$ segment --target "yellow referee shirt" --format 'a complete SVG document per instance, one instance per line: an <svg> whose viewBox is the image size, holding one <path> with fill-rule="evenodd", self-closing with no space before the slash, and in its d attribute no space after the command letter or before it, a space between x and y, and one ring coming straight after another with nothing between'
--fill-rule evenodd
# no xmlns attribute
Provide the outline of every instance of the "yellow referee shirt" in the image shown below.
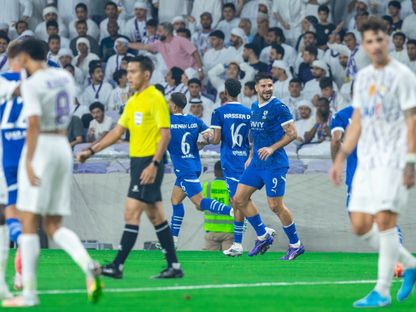
<svg viewBox="0 0 416 312"><path fill-rule="evenodd" d="M118 122L118 124L125 128L129 129L130 133L130 157L146 157L154 155L156 152L157 146L160 140L160 128L170 128L170 116L168 106L162 94L154 86L150 86L139 94L134 94L127 102L123 112Z"/></svg>

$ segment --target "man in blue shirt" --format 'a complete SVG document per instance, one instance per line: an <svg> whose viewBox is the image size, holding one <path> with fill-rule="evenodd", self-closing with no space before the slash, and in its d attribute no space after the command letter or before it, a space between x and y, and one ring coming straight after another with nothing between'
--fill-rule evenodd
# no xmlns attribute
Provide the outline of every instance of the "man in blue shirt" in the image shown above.
<svg viewBox="0 0 416 312"><path fill-rule="evenodd" d="M23 103L21 97L15 97L0 104L0 118L1 148L3 151L1 159L1 166L3 167L5 179L7 187L7 201L5 213L5 218L9 234L9 239L16 244L23 228L18 218L18 213L16 208L17 194L17 175L20 156L25 142L27 125L22 113ZM16 60L16 56L18 49L18 44L13 44L9 46L8 54L10 71L0 75L8 81L20 81L20 74L21 68ZM17 251L15 265L16 274L14 280L14 286L19 290L22 286L21 273L20 250Z"/></svg>
<svg viewBox="0 0 416 312"><path fill-rule="evenodd" d="M183 110L187 103L186 96L180 92L176 92L171 95L169 106L171 113L171 138L168 149L173 165L175 174L177 178L172 193L171 199L173 210L171 225L171 229L175 244L177 244L179 233L184 215L184 207L182 203L186 196L189 198L198 210L204 211L208 210L213 213L225 215L233 215L233 211L231 207L225 205L213 199L203 197L202 188L199 178L201 171L201 164L198 146L198 137L201 133L206 140L211 136L211 130L198 118L191 115L184 115Z"/></svg>
<svg viewBox="0 0 416 312"><path fill-rule="evenodd" d="M228 101L222 106L214 110L212 115L211 126L214 130L214 135L210 142L212 144L219 144L221 141L221 163L230 198L234 196L239 182L245 168L245 164L249 156L250 150L249 138L251 111L236 100L241 90L241 83L236 79L227 79L225 82L225 91ZM234 233L234 243L230 248L224 251L224 254L230 256L240 256L243 252L242 240L244 223L244 217L239 210L235 210Z"/></svg>
<svg viewBox="0 0 416 312"><path fill-rule="evenodd" d="M282 260L292 260L304 253L304 247L298 237L292 215L283 202L283 197L285 192L286 176L290 162L283 147L296 139L297 135L293 118L287 106L273 96L273 80L269 74L260 73L255 77L258 100L252 104L251 115L251 128L253 143L252 151L248 161L248 165L239 182L233 201L235 208L241 210L256 232L258 238L253 249L249 253L249 257L266 252L274 240L272 236L266 229L256 208L249 204L251 196L256 190L261 189L265 184L268 203L269 207L279 218L283 225L283 229L289 240L289 248Z"/></svg>

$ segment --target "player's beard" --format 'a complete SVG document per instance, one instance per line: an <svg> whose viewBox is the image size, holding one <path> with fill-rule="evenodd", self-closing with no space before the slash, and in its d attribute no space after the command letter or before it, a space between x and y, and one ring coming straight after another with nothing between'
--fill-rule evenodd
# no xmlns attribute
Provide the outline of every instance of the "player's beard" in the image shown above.
<svg viewBox="0 0 416 312"><path fill-rule="evenodd" d="M265 92L261 94L260 95L261 99L265 102L269 101L273 94L272 92L269 93Z"/></svg>

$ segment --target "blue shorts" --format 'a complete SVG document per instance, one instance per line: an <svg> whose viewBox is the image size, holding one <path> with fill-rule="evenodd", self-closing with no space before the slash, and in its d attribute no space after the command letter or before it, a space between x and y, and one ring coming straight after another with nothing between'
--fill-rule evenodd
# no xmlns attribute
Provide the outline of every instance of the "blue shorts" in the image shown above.
<svg viewBox="0 0 416 312"><path fill-rule="evenodd" d="M195 173L195 174L184 175L182 176L178 176L175 182L175 186L182 188L182 189L188 198L191 198L196 195L202 192L202 187L199 178L199 173Z"/></svg>
<svg viewBox="0 0 416 312"><path fill-rule="evenodd" d="M7 206L15 205L17 201L17 177L18 167L11 166L13 167L6 167L4 168L4 172L7 188L8 195L7 202Z"/></svg>
<svg viewBox="0 0 416 312"><path fill-rule="evenodd" d="M267 196L272 198L277 197L281 197L285 194L286 176L289 168L270 168L268 169L258 168L251 162L242 175L239 183L255 188L260 189L265 185L266 187L266 192Z"/></svg>
<svg viewBox="0 0 416 312"><path fill-rule="evenodd" d="M233 174L225 174L225 180L229 194L229 198L233 198L236 192L238 184L241 178L241 174L235 173Z"/></svg>
<svg viewBox="0 0 416 312"><path fill-rule="evenodd" d="M351 190L352 188L350 184L347 184L347 188L346 203L346 207L348 210L350 200L351 192Z"/></svg>

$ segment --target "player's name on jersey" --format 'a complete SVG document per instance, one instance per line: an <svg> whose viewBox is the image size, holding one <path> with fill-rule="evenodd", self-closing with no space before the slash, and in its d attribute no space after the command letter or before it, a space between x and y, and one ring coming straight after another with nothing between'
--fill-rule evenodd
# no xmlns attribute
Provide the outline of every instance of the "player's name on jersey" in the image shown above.
<svg viewBox="0 0 416 312"><path fill-rule="evenodd" d="M246 114L230 113L226 113L228 114L224 114L224 118L227 119L241 119L248 120L252 117L251 116L250 114Z"/></svg>
<svg viewBox="0 0 416 312"><path fill-rule="evenodd" d="M192 154L185 154L180 156L182 157L180 158L185 159L194 158L196 157Z"/></svg>
<svg viewBox="0 0 416 312"><path fill-rule="evenodd" d="M171 129L193 129L198 128L198 124L197 123L193 123L191 124L171 124Z"/></svg>
<svg viewBox="0 0 416 312"><path fill-rule="evenodd" d="M4 138L9 141L21 140L25 138L26 136L26 130L16 130L14 131L6 131L4 134Z"/></svg>

